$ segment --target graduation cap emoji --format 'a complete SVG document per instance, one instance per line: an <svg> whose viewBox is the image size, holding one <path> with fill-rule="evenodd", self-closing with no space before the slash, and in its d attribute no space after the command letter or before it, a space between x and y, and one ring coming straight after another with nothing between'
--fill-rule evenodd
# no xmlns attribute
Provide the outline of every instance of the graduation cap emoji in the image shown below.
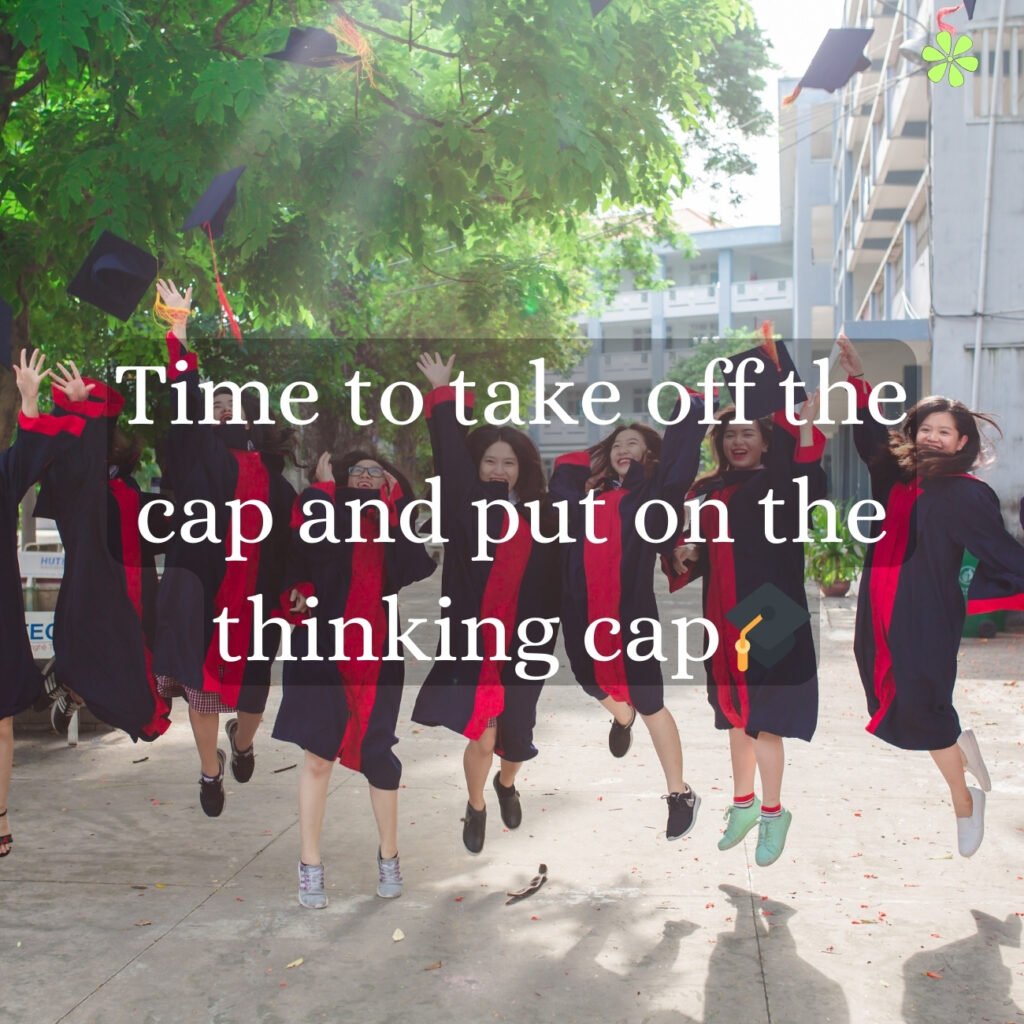
<svg viewBox="0 0 1024 1024"><path fill-rule="evenodd" d="M771 324L767 321L764 326L765 340L761 345L732 356L732 370L723 372L723 378L736 404L738 397L736 384L741 364L747 359L756 358L760 364L752 363L744 367L743 376L748 385L743 388L742 410L745 420L761 419L785 408L786 392L782 385L791 372L798 381L795 365L785 346L771 338ZM799 385L795 390L795 403L797 407L807 398L806 390Z"/></svg>
<svg viewBox="0 0 1024 1024"><path fill-rule="evenodd" d="M123 321L128 320L157 276L158 263L153 255L109 231L104 230L67 288L68 293L99 308Z"/></svg>
<svg viewBox="0 0 1024 1024"><path fill-rule="evenodd" d="M0 365L8 368L12 366L13 309L5 300L0 298Z"/></svg>
<svg viewBox="0 0 1024 1024"><path fill-rule="evenodd" d="M741 672L747 672L750 658L765 668L773 667L794 647L794 633L810 619L809 612L772 584L765 583L727 613L726 618L741 632L735 647L738 667Z"/></svg>
<svg viewBox="0 0 1024 1024"><path fill-rule="evenodd" d="M212 238L219 238L223 233L226 221L237 200L237 182L246 168L242 165L219 175L215 178L190 213L181 228L183 232L209 224L209 233Z"/></svg>
<svg viewBox="0 0 1024 1024"><path fill-rule="evenodd" d="M829 30L805 73L792 93L783 100L783 105L788 106L796 100L804 88L822 89L832 93L846 85L855 75L871 68L871 60L864 55L864 50L873 33L874 29L844 28Z"/></svg>
<svg viewBox="0 0 1024 1024"><path fill-rule="evenodd" d="M266 54L268 58L311 67L328 67L358 63L360 58L338 53L338 41L336 36L324 29L296 27L291 29L284 49Z"/></svg>

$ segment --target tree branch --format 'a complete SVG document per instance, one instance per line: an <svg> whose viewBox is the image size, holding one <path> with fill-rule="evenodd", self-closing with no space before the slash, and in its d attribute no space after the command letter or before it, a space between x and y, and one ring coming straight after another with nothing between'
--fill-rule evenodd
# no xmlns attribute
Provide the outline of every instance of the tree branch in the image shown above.
<svg viewBox="0 0 1024 1024"><path fill-rule="evenodd" d="M20 86L13 90L7 97L8 102L12 103L17 101L29 93L48 77L48 70L45 64L42 64L33 75Z"/></svg>
<svg viewBox="0 0 1024 1024"><path fill-rule="evenodd" d="M256 0L236 0L235 4L217 22L214 30L213 41L214 48L220 51L225 52L239 59L244 59L244 55L240 51L223 42L223 33L229 22L240 13L252 4Z"/></svg>
<svg viewBox="0 0 1024 1024"><path fill-rule="evenodd" d="M400 112L413 119L426 122L436 127L441 127L445 126L446 122L429 116L421 114L402 105L383 94L378 88L374 94L386 105Z"/></svg>

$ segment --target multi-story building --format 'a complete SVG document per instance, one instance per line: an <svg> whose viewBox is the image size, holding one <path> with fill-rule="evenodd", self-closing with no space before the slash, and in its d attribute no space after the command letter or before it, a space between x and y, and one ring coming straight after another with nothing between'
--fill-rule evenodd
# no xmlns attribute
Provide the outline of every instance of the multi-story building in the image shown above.
<svg viewBox="0 0 1024 1024"><path fill-rule="evenodd" d="M580 325L591 342L589 351L570 377L578 386L600 380L615 383L622 397L618 410L627 419L651 423L646 404L651 390L678 361L687 357L698 339L717 336L730 329L754 329L768 318L788 337L794 328L794 284L792 270L792 248L779 225L745 228L717 227L700 215L686 209L680 213L679 226L688 233L696 253L691 258L679 251L660 248L661 273L667 287L659 290L639 290L626 272L613 302ZM577 426L553 425L536 428L534 436L547 463L560 453L594 443L607 429L585 421ZM602 411L616 412L611 405Z"/></svg>

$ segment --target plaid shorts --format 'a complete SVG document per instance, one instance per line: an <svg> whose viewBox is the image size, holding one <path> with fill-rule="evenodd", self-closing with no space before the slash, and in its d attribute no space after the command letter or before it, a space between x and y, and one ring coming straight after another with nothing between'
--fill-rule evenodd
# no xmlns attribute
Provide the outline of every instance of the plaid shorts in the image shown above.
<svg viewBox="0 0 1024 1024"><path fill-rule="evenodd" d="M172 677L163 675L156 676L158 693L165 698L184 697L190 708L201 714L235 714L238 710L224 704L218 694L190 688Z"/></svg>

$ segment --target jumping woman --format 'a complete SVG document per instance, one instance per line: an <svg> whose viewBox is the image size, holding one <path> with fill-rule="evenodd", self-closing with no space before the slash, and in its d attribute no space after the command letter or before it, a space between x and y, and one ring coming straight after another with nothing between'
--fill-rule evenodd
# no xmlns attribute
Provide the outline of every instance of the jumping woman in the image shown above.
<svg viewBox="0 0 1024 1024"><path fill-rule="evenodd" d="M966 612L1024 608L1024 550L1005 529L996 493L970 471L986 462L979 423L993 424L989 416L972 412L956 399L933 395L915 404L900 427L892 430L874 420L867 407L871 387L865 380L860 358L849 339L839 336L840 360L858 394L859 423L853 430L858 453L870 470L872 497L885 508L885 517L877 526L879 540L869 546L859 590L854 647L871 717L866 730L894 747L930 752L949 789L956 818L959 854L968 858L977 851L984 837L985 793L992 787L974 732L962 730L954 702L958 650ZM965 548L980 561L965 604L958 580ZM980 788L966 785L965 772L970 772Z"/></svg>
<svg viewBox="0 0 1024 1024"><path fill-rule="evenodd" d="M574 676L587 694L597 699L613 716L608 744L614 757L624 757L631 745L633 725L638 712L649 731L666 780L668 809L667 838L672 841L688 834L694 826L701 799L684 780L682 747L676 722L665 704L661 663L653 657L643 660L628 656L625 649L630 638L650 635L636 620L658 621L653 575L657 553L665 547L647 538L663 537L671 528L665 506L680 508L699 467L699 450L707 427L699 422L705 413L701 396L691 395L687 415L667 428L664 436L642 424L622 424L591 449L562 456L556 462L550 485L553 500L567 502L572 541L562 552L562 618L565 646ZM587 537L585 502L593 501L593 538ZM656 501L645 513L645 538L637 521L641 506ZM589 630L593 641L588 652L586 640Z"/></svg>
<svg viewBox="0 0 1024 1024"><path fill-rule="evenodd" d="M13 368L21 398L18 433L12 446L0 454L0 639L3 663L0 669L0 859L11 852L13 841L8 819L8 799L14 748L13 717L32 705L42 692L42 679L34 662L26 628L17 543L19 506L24 495L43 473L48 463L80 436L85 424L78 416L40 415L38 407L39 386L50 371L42 371L45 358L38 349L30 356L22 349L19 362ZM74 374L74 384L81 384L80 379Z"/></svg>
<svg viewBox="0 0 1024 1024"><path fill-rule="evenodd" d="M226 756L216 745L220 714L236 714L225 726L231 749L231 770L238 784L249 782L254 769L253 741L268 698L272 656L263 660L252 659L254 609L250 597L260 594L265 614L278 605L290 537L289 523L295 491L282 475L285 454L290 454L290 433L254 424L255 410L245 408L249 394L243 395L243 422L232 422L233 396L227 389L215 392L213 402L214 425L201 423L205 413L196 357L184 348L192 289L181 295L170 281L157 283L160 298L167 308L180 313L166 339L169 359L168 381L185 383L189 424L172 424L167 444L178 517L158 595L157 632L153 662L162 696L185 695L201 765L200 803L207 816L218 817L224 806L223 774ZM192 502L210 502L215 510L217 540L201 536L195 544L181 534L182 520ZM238 544L241 560L226 560L235 541L231 532L229 501L241 502ZM258 502L273 515L271 533L261 544L244 541L260 532L262 517ZM224 644L214 620L224 613L231 621Z"/></svg>
<svg viewBox="0 0 1024 1024"><path fill-rule="evenodd" d="M738 845L755 825L760 825L754 860L762 867L774 863L782 852L793 815L780 804L785 759L783 737L810 741L816 728L818 705L817 668L804 584L804 548L795 538L800 531L797 480L804 477L809 501L824 498L827 482L820 463L826 438L812 425L817 413L817 395L799 410L804 426L791 425L783 413L746 423L737 423L735 408L721 412L711 434L717 465L695 483L688 499L701 498L699 543L685 543L674 551L672 591L703 575L703 614L718 629L719 645L706 664L708 700L714 711L716 729L728 730L735 797L726 814L727 826L718 846L723 851ZM785 641L786 651L769 665L753 655L739 661L737 650L745 624L736 625L727 614L757 593L773 595L779 592L802 613L803 623ZM774 498L772 540L766 531L764 499ZM729 540L718 539L722 505L726 508ZM755 796L755 773L761 775L762 801Z"/></svg>
<svg viewBox="0 0 1024 1024"><path fill-rule="evenodd" d="M426 402L435 471L439 474L445 547L442 580L443 601L451 602L443 613L451 627L451 658L435 661L418 695L412 718L421 725L446 727L467 738L463 762L468 797L462 839L470 854L483 849L486 827L485 787L496 753L501 764L492 780L504 825L512 831L521 825L523 807L514 781L523 763L537 756L533 735L543 673L533 663L551 654L557 638L559 587L558 545L536 541L534 536L552 536L544 475L537 446L522 432L509 427L481 426L466 434L455 413L456 392L449 385L454 360L424 354L417 365L432 387ZM487 506L487 538L506 538L505 542L486 541L486 558L475 559L483 539L474 501L506 502L518 513L513 533L507 508L497 504ZM482 621L473 637L469 619Z"/></svg>
<svg viewBox="0 0 1024 1024"><path fill-rule="evenodd" d="M298 744L305 752L299 784L300 861L298 899L302 906L317 910L328 905L320 843L330 779L335 761L365 776L378 831L378 897L395 898L403 893L397 842L398 792L403 767L393 751L404 677L404 661L382 660L387 646L388 618L386 602L402 588L430 576L437 567L421 542L411 540L399 526L399 516L414 496L406 477L395 467L371 452L353 451L334 459L326 452L319 459L312 484L296 501L292 519L292 541L281 604L297 626L292 635L291 659L284 663L282 701L272 736ZM304 536L302 527L324 519L323 505L333 507L338 542L325 538L319 525ZM337 647L330 622L344 619L343 650ZM358 508L358 535L348 527L355 520L354 508ZM308 624L316 623L316 636L311 640Z"/></svg>

